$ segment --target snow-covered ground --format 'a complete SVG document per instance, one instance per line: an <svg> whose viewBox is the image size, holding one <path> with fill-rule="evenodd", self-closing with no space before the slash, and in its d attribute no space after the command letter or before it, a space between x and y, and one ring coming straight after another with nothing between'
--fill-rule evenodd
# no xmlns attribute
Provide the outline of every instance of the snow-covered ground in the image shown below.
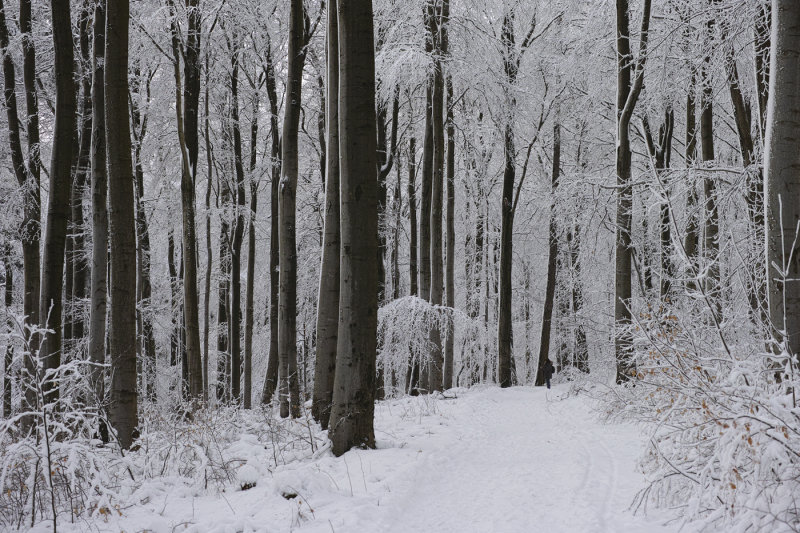
<svg viewBox="0 0 800 533"><path fill-rule="evenodd" d="M152 480L137 493L148 495L129 507L101 515L89 523L60 524L60 531L253 532L403 533L408 532L454 533L481 532L677 532L677 525L665 527L655 518L632 514L628 509L637 491L645 487L645 479L635 468L643 447L644 437L634 426L600 423L584 397L567 397L566 388L557 387L552 391L520 387L502 390L497 388L450 391L454 398L408 398L379 403L376 412L377 450L353 450L339 458L319 449L313 456L288 462L270 471L257 460L266 447L244 434L229 453L237 453L247 461L238 470L238 479L220 493L186 490ZM254 488L241 490L242 483L256 483Z"/></svg>

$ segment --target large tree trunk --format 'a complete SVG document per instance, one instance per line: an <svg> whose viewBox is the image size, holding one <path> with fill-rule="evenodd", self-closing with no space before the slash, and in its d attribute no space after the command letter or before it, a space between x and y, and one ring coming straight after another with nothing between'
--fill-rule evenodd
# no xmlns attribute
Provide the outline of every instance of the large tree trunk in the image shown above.
<svg viewBox="0 0 800 533"><path fill-rule="evenodd" d="M336 0L332 0L328 7L327 28L327 71L326 124L327 136L324 229L318 299L316 340L317 346L312 407L312 415L321 425L324 430L328 427L334 384L339 315L340 271L339 160L338 109L339 90L338 31Z"/></svg>
<svg viewBox="0 0 800 533"><path fill-rule="evenodd" d="M498 320L498 381L501 387L508 387L512 385L512 361L513 357L512 320L512 286L513 244L513 199L516 176L516 160L513 118L509 115L504 126L504 167L501 206L500 266L499 277ZM519 63L516 48L514 30L514 15L512 10L503 17L502 38L505 80L510 90L516 80ZM509 108L508 114L513 114L516 104L514 96L509 93L506 97L506 104Z"/></svg>
<svg viewBox="0 0 800 533"><path fill-rule="evenodd" d="M64 257L71 188L71 172L73 160L73 139L76 123L76 98L73 78L74 70L74 57L69 0L51 0L51 14L55 63L54 67L56 91L55 123L53 133L46 231L44 242L40 300L40 324L53 332L44 337L39 351L45 372L54 370L60 366L62 349L62 298ZM50 381L45 388L48 400L58 399L58 389Z"/></svg>
<svg viewBox="0 0 800 533"><path fill-rule="evenodd" d="M110 420L116 431L121 447L128 449L135 438L138 424L137 401L136 351L136 247L132 158L128 105L128 46L129 6L127 0L109 0L107 8L105 62L105 104L108 178L109 184L109 212L111 251L111 330L109 350L112 357L112 376Z"/></svg>
<svg viewBox="0 0 800 533"><path fill-rule="evenodd" d="M231 252L231 336L230 340L231 354L231 387L232 401L238 403L241 395L241 256L245 222L244 213L246 202L244 170L242 158L241 127L239 119L238 92L238 45L237 36L233 37L233 46L231 80L231 107L233 138L233 145L236 186L234 192L236 218L234 224Z"/></svg>
<svg viewBox="0 0 800 533"><path fill-rule="evenodd" d="M442 306L444 293L442 207L443 201L445 148L444 114L445 82L441 55L446 53L447 41L446 25L443 13L436 13L437 8L430 8L434 11L432 24L434 35L434 65L432 98L433 162L430 222L431 268L431 280L430 303L435 306ZM441 333L437 322L432 326L430 337L432 350L429 374L429 391L442 391L444 358ZM440 9L447 5L445 1Z"/></svg>
<svg viewBox="0 0 800 533"><path fill-rule="evenodd" d="M278 330L279 256L278 205L279 183L281 172L281 154L278 121L278 105L274 65L271 54L271 48L268 40L265 62L267 92L270 103L271 155L271 204L269 278L270 293L269 302L269 317L270 339L267 372L262 394L262 404L270 404L278 382Z"/></svg>
<svg viewBox="0 0 800 533"><path fill-rule="evenodd" d="M279 383L281 417L300 417L299 387L296 374L297 356L296 335L297 281L296 221L296 194L298 174L298 134L300 114L303 66L305 59L304 18L305 12L302 0L291 0L288 58L287 100L285 110L282 139L282 171L279 192L279 296L278 323Z"/></svg>
<svg viewBox="0 0 800 533"><path fill-rule="evenodd" d="M97 1L94 14L93 47L92 113L93 117L90 157L91 165L92 212L92 263L90 299L89 359L92 364L90 380L95 397L96 408L104 404L104 370L102 366L105 362L106 354L106 334L108 251L109 238L108 231L108 208L107 204L108 186L106 171L104 64L105 44L105 0Z"/></svg>
<svg viewBox="0 0 800 533"><path fill-rule="evenodd" d="M797 148L797 140L800 135L800 49L800 4L792 0L772 0L772 51L770 73L770 89L767 120L765 152L766 250L769 312L775 338L782 345L775 350L797 358L800 351L800 252L797 245L798 222L800 218L800 204L796 201L800 190L797 177L797 169L800 164L800 153Z"/></svg>
<svg viewBox="0 0 800 533"><path fill-rule="evenodd" d="M548 238L549 245L548 250L548 264L546 278L545 298L542 318L537 370L535 385L540 386L545 385L544 369L549 358L553 311L556 283L558 251L558 243L555 199L560 171L560 132L559 123L554 124L553 159L551 189L551 207Z"/></svg>
<svg viewBox="0 0 800 533"><path fill-rule="evenodd" d="M378 242L376 125L375 112L375 79L372 4L366 1L352 2L340 1L339 6L339 63L340 67L339 118L341 190L341 260L340 311L335 382L329 434L333 453L338 457L354 446L375 447L375 439L373 427L377 338L377 269L375 264Z"/></svg>

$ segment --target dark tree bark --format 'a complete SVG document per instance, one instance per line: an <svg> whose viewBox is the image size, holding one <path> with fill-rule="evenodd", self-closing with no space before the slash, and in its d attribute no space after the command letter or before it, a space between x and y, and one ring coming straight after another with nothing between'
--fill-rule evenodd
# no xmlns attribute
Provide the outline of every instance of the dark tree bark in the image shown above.
<svg viewBox="0 0 800 533"><path fill-rule="evenodd" d="M299 385L297 379L296 313L297 301L296 210L296 193L298 173L298 136L300 113L303 68L306 56L304 23L305 11L302 0L291 0L288 58L287 100L285 110L282 139L282 171L279 189L279 289L278 334L280 407L282 417L300 417Z"/></svg>
<svg viewBox="0 0 800 533"><path fill-rule="evenodd" d="M776 348L776 354L784 351L797 360L800 352L800 270L800 255L797 242L797 222L800 217L800 206L796 201L800 187L797 180L797 169L800 162L800 153L797 148L797 140L800 133L800 89L798 82L800 78L800 4L792 0L773 0L772 13L773 17L769 107L766 129L765 163L766 237L766 256L769 312L775 338L782 345ZM782 273L774 265L781 267Z"/></svg>
<svg viewBox="0 0 800 533"><path fill-rule="evenodd" d="M501 205L500 265L499 280L498 335L498 381L501 387L510 387L512 383L512 286L513 240L513 199L516 176L515 143L513 125L509 118L504 128L504 166ZM511 87L516 80L519 62L517 57L514 30L514 20L513 11L504 16L501 39L504 52L504 70L507 82ZM508 95L508 105L514 107L514 96Z"/></svg>
<svg viewBox="0 0 800 533"><path fill-rule="evenodd" d="M318 299L316 340L317 346L312 407L312 415L325 430L328 426L333 395L338 336L340 281L339 150L338 119L339 81L337 4L334 0L328 5L327 28L327 66L326 129L327 133L326 150L325 208L324 229Z"/></svg>
<svg viewBox="0 0 800 533"><path fill-rule="evenodd" d="M414 296L418 295L417 240L418 233L416 195L416 139L412 137L409 141L408 164L408 197L410 228L409 259L409 272L410 294Z"/></svg>
<svg viewBox="0 0 800 533"><path fill-rule="evenodd" d="M618 383L629 379L634 370L630 361L632 342L630 329L631 323L631 287L632 245L631 241L633 196L631 181L631 162L630 121L643 85L644 68L647 56L651 0L645 0L643 9L638 58L634 59L630 45L628 0L616 0L617 80L617 101L616 106L617 120L616 164L617 188L615 242L615 352L617 365L616 379Z"/></svg>
<svg viewBox="0 0 800 533"><path fill-rule="evenodd" d="M761 0L757 10L754 29L755 36L754 43L755 50L754 59L756 86L756 93L758 105L758 122L761 145L765 142L767 112L769 89L770 61L771 21L772 15L771 0Z"/></svg>
<svg viewBox="0 0 800 533"><path fill-rule="evenodd" d="M262 394L262 404L270 404L278 382L278 333L279 273L279 224L278 207L279 185L281 173L281 161L280 132L278 124L278 105L274 65L271 53L271 48L268 41L265 60L266 87L270 105L271 155L271 205L269 277L270 291L269 310L270 343L269 350L267 372Z"/></svg>
<svg viewBox="0 0 800 533"><path fill-rule="evenodd" d="M90 156L91 166L92 213L92 262L90 299L89 359L93 365L90 378L98 408L103 404L105 394L104 387L104 370L102 366L106 358L106 321L108 289L107 285L109 236L108 231L108 208L107 204L108 186L106 171L105 110L104 69L105 39L105 0L100 0L95 6L93 36L93 48L92 110L93 118Z"/></svg>
<svg viewBox="0 0 800 533"><path fill-rule="evenodd" d="M246 202L244 168L242 158L241 127L239 116L238 93L238 75L239 65L237 36L233 36L233 43L231 81L231 110L233 141L233 149L236 184L234 194L236 215L233 230L231 252L231 314L230 318L231 328L230 346L231 350L231 389L232 401L238 403L241 395L241 325L242 321L241 310L241 252L243 240L245 222L244 213Z"/></svg>
<svg viewBox="0 0 800 533"><path fill-rule="evenodd" d="M170 304L171 318L170 341L170 365L174 367L180 362L181 356L182 308L179 293L179 284L178 271L175 261L175 242L173 229L170 226L168 234L168 246L167 253L168 269L170 284Z"/></svg>
<svg viewBox="0 0 800 533"><path fill-rule="evenodd" d="M44 338L39 351L45 372L60 367L62 348L62 303L64 256L67 233L67 222L69 217L73 156L73 139L76 123L76 98L73 78L74 70L74 53L71 29L70 5L68 0L50 0L54 51L54 66L56 90L55 121L52 146L46 231L44 241L40 301L40 324L53 331ZM45 388L48 400L58 399L58 390L50 381Z"/></svg>
<svg viewBox="0 0 800 533"><path fill-rule="evenodd" d="M431 7L433 21L431 25L434 33L434 64L432 97L433 163L430 218L431 274L430 303L436 306L442 306L444 288L442 207L443 201L445 149L444 114L445 82L441 56L446 53L447 39L445 20L440 10L449 3L445 0L440 8ZM444 359L441 332L437 323L431 326L430 338L432 349L429 373L429 391L442 391Z"/></svg>
<svg viewBox="0 0 800 533"><path fill-rule="evenodd" d="M544 302L536 378L535 385L540 386L545 385L544 369L549 358L550 350L550 340L552 328L552 317L555 297L558 251L557 218L555 201L560 171L560 155L561 145L559 124L555 123L554 128L552 178L551 185L551 202L548 240L549 244L548 251L548 264L546 278L545 298Z"/></svg>
<svg viewBox="0 0 800 533"><path fill-rule="evenodd" d="M133 175L128 102L128 49L129 5L127 0L109 0L107 5L105 63L104 81L108 179L109 183L109 211L111 254L111 331L109 348L112 358L112 376L110 420L117 433L120 444L125 449L129 448L136 436L138 422L137 401L136 350L136 243L134 207Z"/></svg>
<svg viewBox="0 0 800 533"><path fill-rule="evenodd" d="M365 0L339 2L338 20L339 28L339 122L341 177L341 251L340 314L335 382L329 434L333 453L338 457L354 446L375 447L373 422L376 370L378 286L376 258L378 243L376 126L375 109L375 78L372 3Z"/></svg>

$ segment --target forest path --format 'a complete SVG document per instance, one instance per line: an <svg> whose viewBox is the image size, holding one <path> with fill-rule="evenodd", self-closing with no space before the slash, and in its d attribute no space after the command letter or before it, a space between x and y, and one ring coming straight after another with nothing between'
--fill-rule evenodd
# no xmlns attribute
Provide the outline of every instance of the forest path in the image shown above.
<svg viewBox="0 0 800 533"><path fill-rule="evenodd" d="M643 438L635 428L627 425L600 424L583 398L552 399L566 396L566 390L518 387L504 390L494 388L465 394L457 399L436 402L445 421L444 428L431 430L408 442L408 446L417 450L416 464L397 480L397 490L390 489L379 502L385 513L376 530L397 533L417 531L446 532L650 532L671 530L628 511L636 491L644 487L644 480L635 467L643 445Z"/></svg>

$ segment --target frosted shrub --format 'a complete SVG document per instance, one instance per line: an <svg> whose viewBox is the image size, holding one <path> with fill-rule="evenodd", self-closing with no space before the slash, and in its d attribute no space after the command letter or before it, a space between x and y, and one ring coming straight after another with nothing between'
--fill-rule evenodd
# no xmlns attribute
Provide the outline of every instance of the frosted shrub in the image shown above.
<svg viewBox="0 0 800 533"><path fill-rule="evenodd" d="M636 377L626 389L616 389L614 403L626 414L646 423L654 429L643 464L653 483L637 497L636 507L645 507L649 503L682 509L684 520L699 520L708 530L745 531L775 531L800 529L800 417L796 394L798 384L796 362L787 357L765 353L766 343L740 341L731 346L723 330L697 318L695 313L667 312L660 315L642 313L635 328L638 336L635 355Z"/></svg>

